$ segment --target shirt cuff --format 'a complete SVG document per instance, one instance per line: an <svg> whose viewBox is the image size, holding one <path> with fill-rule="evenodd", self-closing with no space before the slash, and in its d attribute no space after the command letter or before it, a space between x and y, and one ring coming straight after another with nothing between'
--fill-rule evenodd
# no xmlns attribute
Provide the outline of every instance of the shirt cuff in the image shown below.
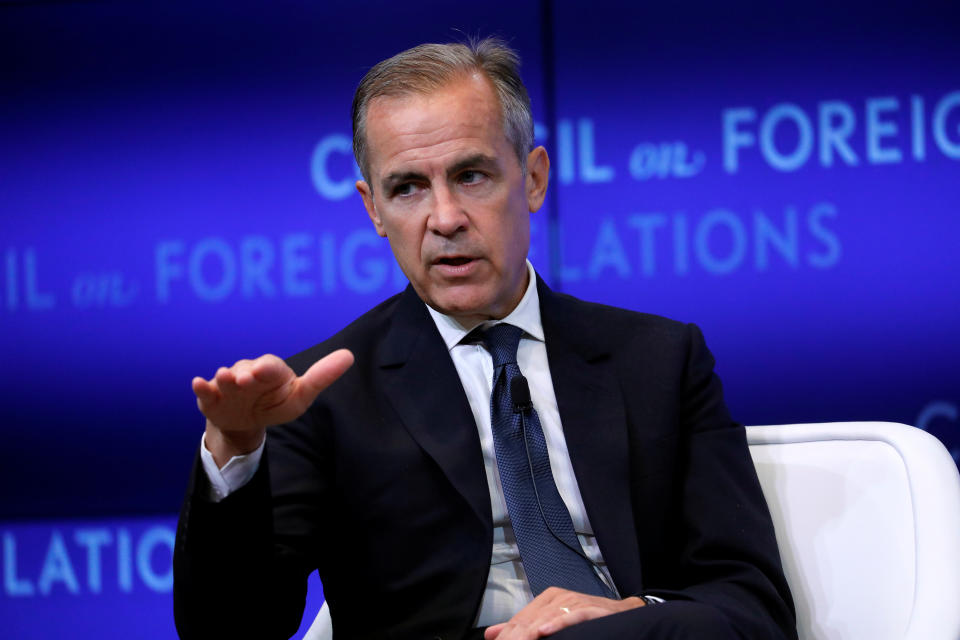
<svg viewBox="0 0 960 640"><path fill-rule="evenodd" d="M218 467L211 452L207 449L204 434L201 440L200 456L203 468L210 483L210 491L207 497L214 502L219 502L238 489L244 486L253 476L258 469L265 443L265 439L260 444L258 448L249 454L234 456L221 468Z"/></svg>

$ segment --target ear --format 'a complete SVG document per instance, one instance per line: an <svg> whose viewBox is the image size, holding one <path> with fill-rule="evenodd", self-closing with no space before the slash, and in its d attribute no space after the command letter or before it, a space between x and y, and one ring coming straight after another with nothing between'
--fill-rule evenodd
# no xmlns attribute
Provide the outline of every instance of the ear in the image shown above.
<svg viewBox="0 0 960 640"><path fill-rule="evenodd" d="M548 184L550 161L544 146L538 146L528 154L527 162L526 191L529 209L531 213L536 212L544 202Z"/></svg>
<svg viewBox="0 0 960 640"><path fill-rule="evenodd" d="M356 189L360 194L369 217L373 224L377 232L380 237L386 237L386 233L379 215L376 210L372 189L365 181L360 180L355 183Z"/></svg>

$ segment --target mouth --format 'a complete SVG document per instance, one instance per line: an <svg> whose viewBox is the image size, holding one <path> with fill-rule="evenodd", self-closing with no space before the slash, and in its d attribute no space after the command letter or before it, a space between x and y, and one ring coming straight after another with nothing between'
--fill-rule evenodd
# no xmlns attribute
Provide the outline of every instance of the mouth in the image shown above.
<svg viewBox="0 0 960 640"><path fill-rule="evenodd" d="M434 265L458 266L462 266L471 262L475 259L474 258L461 256L451 256L449 257L443 257L439 258L434 261Z"/></svg>
<svg viewBox="0 0 960 640"><path fill-rule="evenodd" d="M438 257L432 261L431 265L444 278L452 278L459 279L471 277L475 275L476 267L479 261L475 257L459 255L449 255Z"/></svg>

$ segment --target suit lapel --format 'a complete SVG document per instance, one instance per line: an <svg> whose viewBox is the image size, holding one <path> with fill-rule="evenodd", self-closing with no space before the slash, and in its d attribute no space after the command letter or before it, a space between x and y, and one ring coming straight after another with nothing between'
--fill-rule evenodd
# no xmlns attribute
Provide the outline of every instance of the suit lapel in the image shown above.
<svg viewBox="0 0 960 640"><path fill-rule="evenodd" d="M580 302L552 293L538 277L538 290L549 363L564 433L576 478L595 534L611 574L623 596L640 592L642 583L637 535L631 502L626 417L619 384L612 366L611 349L602 343L602 328L585 324ZM409 433L438 466L471 507L487 531L492 531L492 518L479 438L467 400L449 353L422 301L409 286L402 296L377 358L383 381L383 391Z"/></svg>
<svg viewBox="0 0 960 640"><path fill-rule="evenodd" d="M591 326L585 321L579 301L553 294L538 277L538 290L549 364L564 434L579 488L602 553L617 587L624 596L638 594L642 586L637 528L634 521L630 488L627 423L620 385L613 371L611 346L603 344L603 327Z"/></svg>
<svg viewBox="0 0 960 640"><path fill-rule="evenodd" d="M379 354L378 362L384 383L383 390L405 427L420 446L437 464L457 491L464 497L488 531L492 531L491 507L480 443L474 419L452 359L424 304L409 286L402 296Z"/></svg>

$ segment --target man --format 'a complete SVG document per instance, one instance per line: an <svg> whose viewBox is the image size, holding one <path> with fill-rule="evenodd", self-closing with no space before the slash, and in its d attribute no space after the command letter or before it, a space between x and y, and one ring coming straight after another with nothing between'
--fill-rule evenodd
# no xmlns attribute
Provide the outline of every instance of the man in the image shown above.
<svg viewBox="0 0 960 640"><path fill-rule="evenodd" d="M376 65L364 78L354 100L355 153L365 179L356 184L377 233L386 238L411 285L323 343L284 362L273 356L243 361L192 384L208 425L181 518L175 554L175 613L182 637L289 637L300 623L308 572L319 569L338 639L345 638L766 638L794 638L794 612L765 506L740 427L731 422L699 330L660 318L582 302L550 291L528 264L529 215L540 208L547 188L549 160L543 147L533 148L530 107L513 52L493 39L469 45L422 45Z"/></svg>

